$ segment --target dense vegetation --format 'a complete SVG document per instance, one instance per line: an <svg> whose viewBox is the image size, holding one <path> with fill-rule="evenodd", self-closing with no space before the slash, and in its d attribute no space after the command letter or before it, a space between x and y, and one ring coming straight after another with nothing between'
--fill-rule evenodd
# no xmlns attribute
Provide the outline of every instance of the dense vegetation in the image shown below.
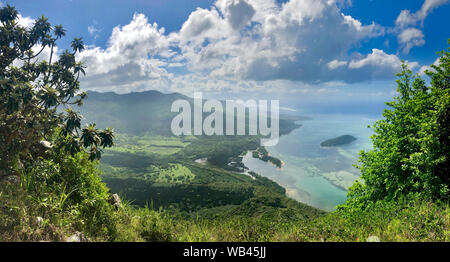
<svg viewBox="0 0 450 262"><path fill-rule="evenodd" d="M375 124L374 150L361 153L360 168L364 182L355 184L349 191L349 201L329 214L285 197L285 189L272 181L253 172L241 173L240 156L249 150L256 150L264 157L268 156L259 145L259 138L247 136L235 137L173 137L167 134L167 116L157 110L181 95L166 95L156 92L125 95L91 93L91 100L85 100L86 93L79 93L78 75L84 72L82 64L75 61L75 54L84 48L81 39L74 39L72 49L48 60L36 59L39 54L31 52L32 46L53 49L65 32L62 26L51 26L45 17L38 19L32 28L22 28L16 23L18 11L8 5L0 10L0 241L63 241L75 234L88 241L364 241L373 234L383 241L450 241L448 197L449 111L450 52L440 52L440 64L427 73L431 80L430 87L420 76L414 76L405 67L398 82L399 97L387 104L392 107L383 113L384 119ZM87 101L85 112L89 121L95 120L101 128L112 126L119 130L115 140L111 129L98 130L93 123L81 128L81 116L70 108L80 104ZM283 134L299 126L293 118L280 123ZM111 191L121 193L121 203L111 196ZM117 100L124 98L134 102L125 104ZM137 123L138 116L149 121ZM121 110L126 106L133 108L128 112Z"/></svg>
<svg viewBox="0 0 450 262"><path fill-rule="evenodd" d="M279 168L281 168L283 163L282 162L280 159L270 156L270 155L267 150L263 147L258 147L258 149L253 151L251 155L255 158L257 158L265 162L270 162Z"/></svg>
<svg viewBox="0 0 450 262"><path fill-rule="evenodd" d="M443 201L448 203L449 197L450 175L449 171L450 161L449 125L450 103L450 53L446 51L438 52L440 59L439 65L432 65L430 70L425 71L427 75L431 80L431 84L427 85L425 80L403 66L403 71L398 75L397 88L398 96L391 102L386 103L390 108L383 111L383 119L375 123L374 128L375 133L372 137L374 149L368 152L361 152L359 168L365 183L357 183L349 190L349 199L346 206L350 208L365 208L369 207L378 201L397 201L401 199L425 199L431 201Z"/></svg>
<svg viewBox="0 0 450 262"><path fill-rule="evenodd" d="M185 99L193 103L192 99L178 94L164 94L154 91L145 92L120 95L112 93L101 94L91 91L83 106L83 111L88 120L97 119L100 126L116 125L123 128L118 130L116 143L113 148L106 150L101 162L102 178L114 193L118 193L139 207L149 206L153 210L161 208L175 212L192 213L211 213L203 210L220 207L222 211L232 209L252 199L259 199L257 202L263 205L268 201L261 201L261 197L268 198L286 198L284 188L260 176L250 176L238 173L245 171L246 167L242 163L242 154L255 149L266 153L265 158L281 167L281 161L267 155L267 151L260 145L260 136L254 136L172 136L170 132L170 120L164 117L170 110L171 104L177 99ZM294 122L299 118L283 116L280 120L280 133L285 134L300 126ZM101 117L96 114L102 104L111 109L100 113ZM176 114L171 113L167 115L171 118ZM151 110L152 114L142 114Z"/></svg>
<svg viewBox="0 0 450 262"><path fill-rule="evenodd" d="M358 139L350 135L344 135L335 138L329 139L325 141L321 142L320 146L321 145L323 147L331 147L343 145L348 144Z"/></svg>
<svg viewBox="0 0 450 262"><path fill-rule="evenodd" d="M280 199L284 202L289 202L285 195L285 189L268 179L255 174L247 175L240 173L243 169L241 154L258 146L258 139L254 137L213 137L185 138L142 136L138 138L119 134L116 146L106 151L99 167L103 171L102 178L113 192L119 193L136 205L142 207L147 205L156 210L162 207L176 212L180 211L190 213L204 212L200 210L221 207L225 209L233 209L249 200L258 201L262 205L268 202L263 199ZM322 213L310 207L312 213ZM176 150L172 150L174 145L177 145ZM287 207L280 204L276 207ZM205 159L203 162L195 161ZM158 147L154 147L157 143Z"/></svg>
<svg viewBox="0 0 450 262"><path fill-rule="evenodd" d="M106 187L100 180L93 162L101 157L102 149L113 145L113 134L111 129L97 130L94 123L81 128L81 116L71 109L69 105L81 105L86 93L79 93L79 75L85 71L83 65L75 60L75 55L84 48L82 40L76 37L71 43L72 51L65 50L56 61L54 51L56 41L65 35L65 31L61 25L52 27L45 17L38 18L31 28L22 28L16 21L19 12L9 5L0 9L0 127L0 151L1 215L0 230L2 239L22 239L20 228L15 227L28 222L32 228L33 222L27 219L37 219L27 212L29 207L41 214L40 224L47 223L45 219L58 218L58 220L76 224L76 228L89 232L94 236L112 233L109 221L112 215L112 206L107 203L109 195ZM45 48L50 49L49 61L36 59ZM45 234L53 235L57 232L47 227ZM32 47L37 47L39 51L34 53ZM58 111L58 107L68 108ZM67 220L68 216L75 219Z"/></svg>

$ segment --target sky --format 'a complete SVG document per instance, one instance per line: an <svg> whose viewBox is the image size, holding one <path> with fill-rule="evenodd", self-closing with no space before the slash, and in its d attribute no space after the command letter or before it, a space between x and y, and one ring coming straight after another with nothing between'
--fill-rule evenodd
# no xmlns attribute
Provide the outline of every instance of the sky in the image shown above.
<svg viewBox="0 0 450 262"><path fill-rule="evenodd" d="M284 1L270 0L127 0L41 0L0 0L1 5L11 4L18 9L23 26L31 26L33 20L44 14L53 25L62 24L67 31L66 37L58 42L58 53L70 47L70 41L75 37L82 37L87 48L76 57L87 65L86 76L81 79L82 89L104 92L110 91L121 93L155 90L166 92L177 92L192 96L195 91L203 92L204 96L225 99L250 98L283 99L287 104L298 103L333 103L385 101L395 94L395 74L401 70L401 61L405 60L411 70L420 74L432 63L438 63L436 52L448 48L447 41L450 36L450 0L288 0Z"/></svg>

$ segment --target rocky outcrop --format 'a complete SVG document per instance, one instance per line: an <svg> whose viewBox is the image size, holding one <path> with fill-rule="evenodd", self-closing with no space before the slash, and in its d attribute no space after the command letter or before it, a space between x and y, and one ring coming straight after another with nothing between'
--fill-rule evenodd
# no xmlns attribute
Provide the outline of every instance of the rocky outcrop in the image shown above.
<svg viewBox="0 0 450 262"><path fill-rule="evenodd" d="M109 198L109 203L115 207L117 209L122 208L122 206L120 198L118 195L119 194L112 194L110 200Z"/></svg>

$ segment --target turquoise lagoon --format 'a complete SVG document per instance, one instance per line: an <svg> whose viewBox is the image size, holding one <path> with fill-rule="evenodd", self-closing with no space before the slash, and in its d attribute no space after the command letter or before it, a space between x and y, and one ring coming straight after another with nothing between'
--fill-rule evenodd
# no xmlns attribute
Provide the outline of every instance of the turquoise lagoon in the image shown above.
<svg viewBox="0 0 450 262"><path fill-rule="evenodd" d="M251 170L275 181L287 189L287 195L299 201L327 211L334 210L336 206L345 202L347 193L346 189L359 177L359 170L352 165L357 164L358 155L361 150L371 150L371 142L370 137L374 132L366 126L373 124L378 119L362 115L342 115L328 114L326 115L312 115L312 120L300 121L301 127L284 136L280 137L278 145L266 148L271 155L282 160L284 164L282 168L278 168L271 164L252 157L250 151L243 157L243 163ZM319 145L322 141L346 134L354 136L357 140L349 144L337 147L324 148Z"/></svg>

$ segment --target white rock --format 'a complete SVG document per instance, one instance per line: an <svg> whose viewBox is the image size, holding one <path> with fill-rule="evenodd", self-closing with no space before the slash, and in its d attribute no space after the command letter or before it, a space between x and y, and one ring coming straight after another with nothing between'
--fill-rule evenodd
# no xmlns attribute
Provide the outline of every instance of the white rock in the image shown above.
<svg viewBox="0 0 450 262"><path fill-rule="evenodd" d="M370 236L365 240L368 242L380 242L380 241L379 237L375 236Z"/></svg>
<svg viewBox="0 0 450 262"><path fill-rule="evenodd" d="M49 149L50 149L54 146L49 142L44 140L39 142L41 143L40 144L46 148Z"/></svg>
<svg viewBox="0 0 450 262"><path fill-rule="evenodd" d="M66 242L87 242L87 240L83 234L84 233L79 232L76 232L76 233L69 237Z"/></svg>
<svg viewBox="0 0 450 262"><path fill-rule="evenodd" d="M110 204L111 204L117 208L121 208L122 207L120 197L119 198L118 194L113 194L112 196L111 194L110 202L109 200Z"/></svg>
<svg viewBox="0 0 450 262"><path fill-rule="evenodd" d="M38 216L37 218L36 216L36 219L38 227L41 227L44 221L44 219L43 218Z"/></svg>

